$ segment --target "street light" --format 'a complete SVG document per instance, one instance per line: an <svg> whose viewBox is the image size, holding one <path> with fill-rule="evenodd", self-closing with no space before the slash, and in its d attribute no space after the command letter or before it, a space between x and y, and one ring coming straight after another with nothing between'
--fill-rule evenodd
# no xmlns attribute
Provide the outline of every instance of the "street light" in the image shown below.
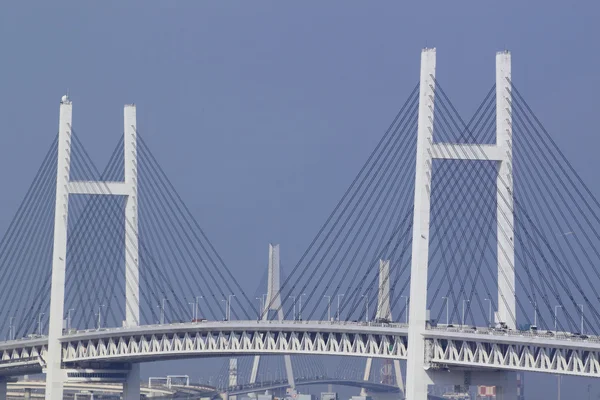
<svg viewBox="0 0 600 400"><path fill-rule="evenodd" d="M45 316L45 313L40 313L38 316L38 335L42 336L41 331L41 319L44 314Z"/></svg>
<svg viewBox="0 0 600 400"><path fill-rule="evenodd" d="M107 307L104 305L100 305L98 308L98 328L96 329L100 330L101 326L101 311L102 307Z"/></svg>
<svg viewBox="0 0 600 400"><path fill-rule="evenodd" d="M299 320L302 320L302 296L306 296L305 292L304 294L303 292L299 297L299 310L298 314Z"/></svg>
<svg viewBox="0 0 600 400"><path fill-rule="evenodd" d="M228 295L227 315L227 320L230 320L231 318L231 298L236 296L233 294L229 294L231 295Z"/></svg>
<svg viewBox="0 0 600 400"><path fill-rule="evenodd" d="M224 310L224 321L227 321L227 303L228 303L226 299L221 299L221 301L225 303Z"/></svg>
<svg viewBox="0 0 600 400"><path fill-rule="evenodd" d="M296 296L290 296L288 297L292 298L293 302L293 319L295 322L296 318Z"/></svg>
<svg viewBox="0 0 600 400"><path fill-rule="evenodd" d="M328 299L328 319L326 320L330 321L331 319L331 296L329 295L323 295L325 296L323 297Z"/></svg>
<svg viewBox="0 0 600 400"><path fill-rule="evenodd" d="M408 324L408 306L409 296L402 296L400 297L405 298L405 323Z"/></svg>
<svg viewBox="0 0 600 400"><path fill-rule="evenodd" d="M188 302L188 304L192 306L192 316L191 321L193 322L195 319L195 302Z"/></svg>
<svg viewBox="0 0 600 400"><path fill-rule="evenodd" d="M259 307L257 317L257 319L260 319L263 308L262 297L256 297L256 301L257 299L259 302Z"/></svg>
<svg viewBox="0 0 600 400"><path fill-rule="evenodd" d="M465 300L464 298L463 302L462 311L462 324L463 328L465 324L465 304L470 302L469 300Z"/></svg>
<svg viewBox="0 0 600 400"><path fill-rule="evenodd" d="M339 322L340 318L340 298L344 296L344 294L338 294L337 297L337 319Z"/></svg>
<svg viewBox="0 0 600 400"><path fill-rule="evenodd" d="M579 306L581 310L581 322L580 333L583 334L584 326L584 306L583 304L579 304Z"/></svg>
<svg viewBox="0 0 600 400"><path fill-rule="evenodd" d="M530 301L534 308L534 326L537 327L537 313L538 311L537 306L537 302L535 301L532 302Z"/></svg>
<svg viewBox="0 0 600 400"><path fill-rule="evenodd" d="M67 317L67 334L70 331L71 327L71 312L76 310L73 308L69 309L68 308Z"/></svg>
<svg viewBox="0 0 600 400"><path fill-rule="evenodd" d="M488 327L491 326L492 314L492 303L491 299L487 299L487 298L483 300L485 301L489 301L489 306L488 323Z"/></svg>
<svg viewBox="0 0 600 400"><path fill-rule="evenodd" d="M165 323L165 302L169 300L165 298L164 297L161 301L161 303L157 306L160 310L160 315L159 322L161 325Z"/></svg>
<svg viewBox="0 0 600 400"><path fill-rule="evenodd" d="M195 299L195 319L198 320L199 318L199 309L198 307L199 303L199 299L203 299L203 296L196 296Z"/></svg>
<svg viewBox="0 0 600 400"><path fill-rule="evenodd" d="M9 328L9 340L14 340L14 330L13 321L15 317L10 317Z"/></svg>
<svg viewBox="0 0 600 400"><path fill-rule="evenodd" d="M448 297L441 297L445 300L446 310L446 325L449 325L449 301Z"/></svg>
<svg viewBox="0 0 600 400"><path fill-rule="evenodd" d="M556 305L554 309L554 330L557 331L557 316L558 308L562 308L562 306L560 305Z"/></svg>
<svg viewBox="0 0 600 400"><path fill-rule="evenodd" d="M368 293L366 294L361 295L361 297L365 298L365 321L368 322L368 314L369 316L368 309Z"/></svg>

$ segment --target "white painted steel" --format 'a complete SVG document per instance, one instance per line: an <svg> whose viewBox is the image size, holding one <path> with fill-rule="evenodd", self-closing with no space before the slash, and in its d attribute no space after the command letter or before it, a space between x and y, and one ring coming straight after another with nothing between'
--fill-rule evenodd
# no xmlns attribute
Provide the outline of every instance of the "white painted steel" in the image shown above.
<svg viewBox="0 0 600 400"><path fill-rule="evenodd" d="M390 260L380 260L379 267L379 273L378 278L379 282L378 291L378 305L376 313L376 320L387 319L385 320L392 321L392 316L390 304ZM398 387L401 392L404 393L404 385L399 360L394 360L393 366ZM363 375L364 381L368 381L371 373L372 363L372 359L368 358L365 364L365 370ZM364 387L360 389L363 395L367 395L367 389Z"/></svg>
<svg viewBox="0 0 600 400"><path fill-rule="evenodd" d="M376 318L381 319L383 318L391 321L392 317L390 303L390 260L380 260L379 265L379 274L378 281L379 279L378 296L378 302L376 314Z"/></svg>
<svg viewBox="0 0 600 400"><path fill-rule="evenodd" d="M498 322L505 322L510 329L516 329L516 309L514 249L514 221L512 153L512 99L511 76L511 55L507 50L496 54L496 145L500 150L501 160L498 164L497 185L497 216L498 302Z"/></svg>
<svg viewBox="0 0 600 400"><path fill-rule="evenodd" d="M464 160L498 161L502 161L503 157L502 150L495 145L482 145L442 143L435 143L431 145L432 158L441 159Z"/></svg>
<svg viewBox="0 0 600 400"><path fill-rule="evenodd" d="M48 355L47 359L48 363L46 370L46 389L45 396L46 400L63 400L63 386L66 375L61 367L61 344L59 340L62 335L63 319L64 315L65 281L67 250L68 206L68 186L70 170L70 165L72 114L72 103L66 95L62 99L60 104L56 188L55 211L52 267L51 290L49 321Z"/></svg>
<svg viewBox="0 0 600 400"><path fill-rule="evenodd" d="M278 316L278 321L284 321L284 316L280 292L280 246L277 244L269 244L268 281L267 296L262 313L262 321L268 320L268 313L273 310L277 312ZM284 362L288 384L291 388L295 388L295 382L290 355L284 355ZM256 382L260 360L260 355L254 357L250 380L250 385Z"/></svg>
<svg viewBox="0 0 600 400"><path fill-rule="evenodd" d="M424 335L426 327L427 309L427 290L429 247L430 205L431 175L432 170L431 143L433 143L433 128L435 85L436 49L423 49L421 56L420 85L415 184L411 271L409 318L410 322L408 335L411 345L408 350L406 397L411 400L427 400L427 386L431 383L426 370L427 365L426 346Z"/></svg>
<svg viewBox="0 0 600 400"><path fill-rule="evenodd" d="M103 195L109 194L114 195L121 195L126 196L130 194L130 186L123 182L108 182L86 181L72 181L68 183L68 190L70 194L80 194Z"/></svg>
<svg viewBox="0 0 600 400"><path fill-rule="evenodd" d="M126 200L125 211L125 272L126 294L126 318L125 322L127 326L132 326L139 325L140 318L139 291L139 261L138 238L138 192L137 185L138 181L137 170L137 126L136 105L125 105L124 110L124 182L129 192Z"/></svg>
<svg viewBox="0 0 600 400"><path fill-rule="evenodd" d="M229 370L228 381L229 387L236 387L238 383L238 380L237 359L235 358L229 360ZM235 400L236 400L237 396L233 395L235 396L228 396L228 399Z"/></svg>
<svg viewBox="0 0 600 400"><path fill-rule="evenodd" d="M64 312L65 276L67 252L68 206L69 194L109 195L127 195L125 211L125 233L124 242L125 248L126 318L124 325L135 326L139 324L139 281L137 195L137 153L136 110L135 105L125 105L124 110L124 182L70 181L69 173L70 169L72 104L67 96L63 96L60 106L55 217L50 311L48 349L47 382L45 398L49 400L62 400L64 382L67 376L61 368L61 351L59 339L62 335ZM125 383L125 387L130 389L131 393L124 393L125 400L139 399L139 386ZM128 382L139 382L139 368L133 367Z"/></svg>
<svg viewBox="0 0 600 400"><path fill-rule="evenodd" d="M240 325L211 324L207 326L191 326L183 323L181 328L174 327L170 330L160 329L140 335L133 330L123 329L119 334L99 335L95 332L65 337L63 344L63 352L64 362L69 364L94 361L141 362L178 357L252 354L282 354L348 355L367 357L390 358L406 358L406 336L388 329L379 328L380 332L367 333L357 325L323 326L328 328L315 330L304 324L261 324L255 321ZM190 329L181 329L185 326Z"/></svg>
<svg viewBox="0 0 600 400"><path fill-rule="evenodd" d="M144 326L128 328L82 331L61 338L63 363L72 368L92 362L114 361L120 363L147 362L178 358L244 354L303 354L356 356L370 358L407 359L408 328L403 324L329 323L323 321L301 322L287 321L281 322L233 321ZM472 330L449 328L426 329L424 336L431 346L430 371L447 366L484 370L526 371L596 377L600 379L600 337L581 338L565 333L539 333L491 330L487 328ZM21 368L16 375L22 374L25 367L28 373L40 372L45 367L47 338L0 342L0 375L11 375L11 368Z"/></svg>

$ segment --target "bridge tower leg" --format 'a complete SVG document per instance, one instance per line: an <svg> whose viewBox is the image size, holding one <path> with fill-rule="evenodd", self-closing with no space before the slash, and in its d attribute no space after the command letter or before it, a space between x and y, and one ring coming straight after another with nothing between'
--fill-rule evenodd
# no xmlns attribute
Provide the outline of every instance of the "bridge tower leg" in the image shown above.
<svg viewBox="0 0 600 400"><path fill-rule="evenodd" d="M237 359L233 358L229 360L229 367L228 384L230 388L237 386L238 382ZM228 400L236 400L237 396L229 396L228 394Z"/></svg>
<svg viewBox="0 0 600 400"><path fill-rule="evenodd" d="M517 381L517 373L513 372L505 372L504 375L502 384L497 386L496 395L497 400L518 400L519 397Z"/></svg>
<svg viewBox="0 0 600 400"><path fill-rule="evenodd" d="M385 319L391 321L392 317L390 303L390 260L380 260L379 269L378 306L377 304L376 319L378 320ZM397 385L401 392L404 393L404 384L402 378L400 364L399 360L394 360L393 365ZM372 358L366 359L365 371L362 380L369 381L372 365ZM361 395L366 395L367 393L366 388L361 388Z"/></svg>
<svg viewBox="0 0 600 400"><path fill-rule="evenodd" d="M412 249L409 316L407 373L406 398L410 400L427 400L428 385L432 383L426 368L428 367L425 353L426 343L424 336L427 316L427 290L429 247L430 206L430 196L432 165L432 155L435 82L436 54L435 49L423 49L421 56L420 88L418 124L414 206Z"/></svg>
<svg viewBox="0 0 600 400"><path fill-rule="evenodd" d="M497 186L497 235L498 289L498 305L497 322L506 323L509 329L516 329L514 250L513 180L512 173L512 94L511 71L511 54L507 51L497 52L496 59L496 144L500 149L501 158L498 163Z"/></svg>
<svg viewBox="0 0 600 400"><path fill-rule="evenodd" d="M284 316L281 302L280 287L280 259L279 244L269 244L269 252L267 297L262 312L262 320L267 320L269 311L277 310L278 315L278 320L283 322ZM288 383L291 388L295 388L295 382L290 355L284 355L284 359L285 367ZM256 382L260 360L260 356L256 355L254 358L250 379L250 385Z"/></svg>
<svg viewBox="0 0 600 400"><path fill-rule="evenodd" d="M66 374L62 367L62 347L59 340L62 335L64 308L65 278L66 270L67 244L69 181L71 145L72 103L67 96L63 96L60 105L57 164L54 235L52 266L51 291L48 338L48 351L46 359L46 383L45 400L62 400L64 382L66 378Z"/></svg>
<svg viewBox="0 0 600 400"><path fill-rule="evenodd" d="M126 197L125 210L125 281L126 291L125 318L124 325L130 327L139 325L140 321L139 268L138 218L137 136L137 123L136 106L132 104L124 106L124 180L128 193ZM123 400L140 400L140 364L133 364L123 385Z"/></svg>

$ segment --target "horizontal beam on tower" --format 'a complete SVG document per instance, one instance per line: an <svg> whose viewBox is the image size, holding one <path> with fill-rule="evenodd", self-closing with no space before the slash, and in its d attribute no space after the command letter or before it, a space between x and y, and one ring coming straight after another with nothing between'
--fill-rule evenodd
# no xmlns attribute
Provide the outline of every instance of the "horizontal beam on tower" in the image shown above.
<svg viewBox="0 0 600 400"><path fill-rule="evenodd" d="M68 192L71 194L106 195L129 195L131 192L131 185L124 182L109 182L87 181L73 181L68 183Z"/></svg>
<svg viewBox="0 0 600 400"><path fill-rule="evenodd" d="M435 159L469 160L496 161L501 161L506 157L502 155L502 148L496 145L463 144L437 143L432 145L431 156Z"/></svg>

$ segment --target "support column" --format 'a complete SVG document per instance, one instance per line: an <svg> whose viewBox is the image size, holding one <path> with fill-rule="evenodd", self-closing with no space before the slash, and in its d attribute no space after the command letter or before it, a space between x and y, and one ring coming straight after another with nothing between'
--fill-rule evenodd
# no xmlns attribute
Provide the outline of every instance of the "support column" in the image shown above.
<svg viewBox="0 0 600 400"><path fill-rule="evenodd" d="M236 387L238 383L237 378L238 377L237 370L237 359L234 358L229 360L229 380L228 380L230 389L232 387ZM237 396L229 396L228 394L228 399L235 400L236 400Z"/></svg>
<svg viewBox="0 0 600 400"><path fill-rule="evenodd" d="M59 340L62 334L64 311L64 301L67 243L68 211L68 200L69 194L68 189L70 166L72 107L72 103L66 95L61 99L60 108L58 143L55 214L51 288L48 340L48 350L46 360L46 383L45 400L62 400L64 382L67 374L61 369L62 347Z"/></svg>
<svg viewBox="0 0 600 400"><path fill-rule="evenodd" d="M276 310L278 315L278 320L283 322L284 316L281 300L280 289L280 258L279 245L269 244L269 259L268 268L267 291L267 296L262 313L262 320L267 321L269 311ZM291 388L295 388L295 382L290 355L284 355L284 361L288 383ZM256 382L260 360L260 355L254 357L250 380L250 385Z"/></svg>
<svg viewBox="0 0 600 400"><path fill-rule="evenodd" d="M427 364L425 358L425 340L423 335L426 329L427 309L427 290L429 243L431 173L432 166L431 147L433 140L433 132L436 54L435 49L423 49L421 56L420 87L415 185L412 249L410 295L408 343L406 398L410 400L427 400L427 386L432 383L426 370Z"/></svg>
<svg viewBox="0 0 600 400"><path fill-rule="evenodd" d="M127 375L126 381L123 384L123 400L139 400L141 396L140 389L141 380L140 379L140 364L132 364L131 369Z"/></svg>
<svg viewBox="0 0 600 400"><path fill-rule="evenodd" d="M401 372L400 360L394 360L393 362L396 380L396 383L400 391L402 396L404 396L405 388Z"/></svg>
<svg viewBox="0 0 600 400"><path fill-rule="evenodd" d="M391 321L392 317L390 303L390 260L380 260L379 267L379 274L378 278L379 282L378 291L378 304L376 314L376 320L385 319ZM394 360L393 365L397 384L401 392L404 393L404 384L402 378L400 364L399 360ZM369 380L372 365L372 358L367 358L365 366L365 370L363 378L364 382ZM367 392L365 388L361 388L361 394L365 396Z"/></svg>
<svg viewBox="0 0 600 400"><path fill-rule="evenodd" d="M363 377L363 381L369 381L372 368L372 358L367 358ZM367 396L367 392L366 388L362 387L361 390L360 395L363 396Z"/></svg>
<svg viewBox="0 0 600 400"><path fill-rule="evenodd" d="M126 197L125 212L125 273L126 295L125 313L126 317L124 325L130 327L136 326L140 324L139 285L138 216L137 165L137 128L136 105L124 105L124 181L128 188L129 193ZM123 400L140 400L140 364L133 364L123 385Z"/></svg>
<svg viewBox="0 0 600 400"><path fill-rule="evenodd" d="M380 260L379 271L378 305L376 315L376 319L386 319L391 321L390 294L390 260Z"/></svg>
<svg viewBox="0 0 600 400"><path fill-rule="evenodd" d="M137 176L137 135L136 106L132 104L124 106L124 177L125 183L129 188L129 195L126 196L125 217L125 256L126 308L126 325L131 327L139 325L140 306L139 305L139 267L138 234L138 196L137 185L138 181Z"/></svg>
<svg viewBox="0 0 600 400"><path fill-rule="evenodd" d="M496 387L496 400L518 400L518 392L517 377L515 372L505 372L503 378L504 378L502 383Z"/></svg>
<svg viewBox="0 0 600 400"><path fill-rule="evenodd" d="M7 398L7 381L5 380L0 380L0 400L6 400Z"/></svg>
<svg viewBox="0 0 600 400"><path fill-rule="evenodd" d="M509 51L497 52L496 59L496 144L499 148L502 159L498 163L497 186L497 234L498 246L497 250L498 268L498 322L505 322L509 329L516 329L516 314L514 256L514 233L512 159L512 95L511 72L511 56Z"/></svg>

